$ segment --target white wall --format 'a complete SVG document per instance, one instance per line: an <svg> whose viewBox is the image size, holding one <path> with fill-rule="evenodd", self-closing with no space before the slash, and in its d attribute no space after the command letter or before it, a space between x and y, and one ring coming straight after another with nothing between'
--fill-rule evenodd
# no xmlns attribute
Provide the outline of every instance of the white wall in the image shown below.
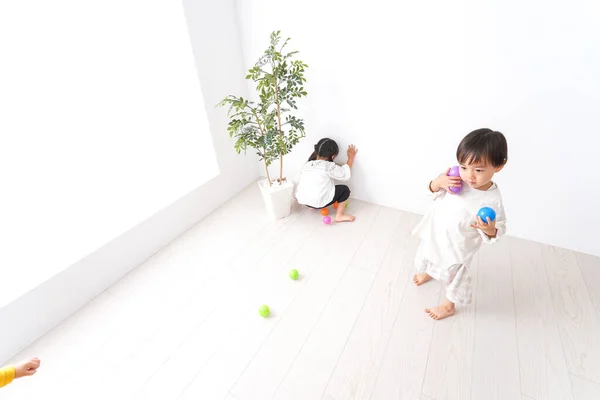
<svg viewBox="0 0 600 400"><path fill-rule="evenodd" d="M183 4L198 75L202 88L206 112L219 169L219 174L126 232L52 277L8 304L0 308L0 327L6 327L0 346L0 363L6 360L57 324L142 262L256 179L255 158L236 155L226 131L227 121L224 110L213 107L221 97L231 92L246 95L247 90L243 77L241 50L233 0L214 2L207 0L199 1L185 0ZM163 2L165 13L171 13L175 10L182 12L181 3ZM157 26L165 27L157 20Z"/></svg>
<svg viewBox="0 0 600 400"><path fill-rule="evenodd" d="M183 9L180 4L170 5L168 1L110 0L95 4L65 0L52 1L26 0L2 3L0 10L0 36L12 39L1 41L0 52L5 58L0 64L0 97L2 144L1 170L6 172L1 189L7 194L0 198L0 237L4 245L0 253L0 305L33 285L38 284L71 265L192 191L219 173Z"/></svg>
<svg viewBox="0 0 600 400"><path fill-rule="evenodd" d="M310 67L308 74L308 96L300 106L307 123L308 136L286 160L288 176L298 169L311 152L312 146L320 137L331 136L343 147L354 142L359 148L352 186L354 197L388 206L423 213L428 205L423 195L428 180L455 163L455 150L461 138L474 128L489 127L504 132L509 142L509 165L496 177L505 198L511 234L600 256L600 244L596 232L600 215L594 208L600 203L600 189L596 183L600 125L597 115L600 105L600 3L586 0L564 2L528 1L464 1L395 2L379 0L368 2L326 1L307 0L301 3L278 0L246 0L237 2L247 68L266 46L270 30L281 29Z"/></svg>

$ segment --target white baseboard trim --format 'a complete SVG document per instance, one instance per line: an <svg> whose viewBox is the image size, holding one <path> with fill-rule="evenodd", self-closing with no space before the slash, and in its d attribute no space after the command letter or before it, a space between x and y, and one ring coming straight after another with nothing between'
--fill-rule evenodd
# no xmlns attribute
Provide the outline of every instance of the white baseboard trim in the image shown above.
<svg viewBox="0 0 600 400"><path fill-rule="evenodd" d="M231 185L231 177L220 175L115 239L90 255L64 270L0 309L0 327L2 327L2 339L0 343L0 367L32 343L115 283L137 266L189 229L225 202L236 195L249 184L255 185L256 176L248 176L241 185ZM235 180L240 181L239 173Z"/></svg>

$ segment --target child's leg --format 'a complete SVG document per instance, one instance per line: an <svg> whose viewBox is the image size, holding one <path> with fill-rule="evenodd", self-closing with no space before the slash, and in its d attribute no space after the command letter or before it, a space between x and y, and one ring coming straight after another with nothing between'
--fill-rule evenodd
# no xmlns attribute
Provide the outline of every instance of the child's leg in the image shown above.
<svg viewBox="0 0 600 400"><path fill-rule="evenodd" d="M439 267L438 267L424 257L422 250L423 242L417 251L417 254L415 260L415 266L417 273L413 277L413 282L418 286L422 285L428 281L433 278L436 279L443 276L442 272Z"/></svg>
<svg viewBox="0 0 600 400"><path fill-rule="evenodd" d="M346 205L345 202L349 199L350 193L350 189L345 185L336 185L335 190L334 202L336 201L338 202L338 206L335 221L338 222L353 222L356 218L353 216L345 214L345 209Z"/></svg>
<svg viewBox="0 0 600 400"><path fill-rule="evenodd" d="M335 221L338 222L352 222L356 219L355 218L354 216L345 214L345 202L343 203L339 203L337 209Z"/></svg>
<svg viewBox="0 0 600 400"><path fill-rule="evenodd" d="M451 316L455 313L455 304L469 304L472 299L472 295L471 276L466 266L461 264L451 266L448 272L447 286L446 291L446 300L436 307L424 310L429 314L431 318L438 320Z"/></svg>
<svg viewBox="0 0 600 400"><path fill-rule="evenodd" d="M430 280L433 277L427 273L428 268L430 268L431 264L429 261L418 256L417 255L418 259L416 261L416 267L417 273L413 277L413 282L418 286L419 286Z"/></svg>

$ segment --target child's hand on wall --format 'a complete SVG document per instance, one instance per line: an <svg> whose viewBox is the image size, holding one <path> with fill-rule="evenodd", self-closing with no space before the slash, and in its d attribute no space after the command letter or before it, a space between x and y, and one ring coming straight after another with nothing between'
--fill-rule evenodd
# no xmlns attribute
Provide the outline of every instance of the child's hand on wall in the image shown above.
<svg viewBox="0 0 600 400"><path fill-rule="evenodd" d="M352 144L348 146L347 155L348 155L348 159L352 159L355 157L358 150L357 149L354 145L352 145Z"/></svg>

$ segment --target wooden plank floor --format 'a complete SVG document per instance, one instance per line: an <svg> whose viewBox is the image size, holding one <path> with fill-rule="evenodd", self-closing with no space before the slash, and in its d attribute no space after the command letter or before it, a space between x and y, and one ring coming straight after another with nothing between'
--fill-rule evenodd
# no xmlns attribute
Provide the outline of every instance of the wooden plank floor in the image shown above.
<svg viewBox="0 0 600 400"><path fill-rule="evenodd" d="M356 223L323 225L319 212L296 206L290 218L268 223L257 187L253 184L18 355L15 360L37 354L44 362L36 377L20 379L0 391L0 399L58 398L65 399L248 400L468 399L537 400L547 399L600 400L600 258L510 237L493 246L485 246L471 264L475 300L448 320L432 321L422 310L438 303L445 293L437 281L418 288L411 283L414 254L419 242L409 234L420 216L354 200L348 210L357 216ZM270 319L258 316L257 307L264 303L272 308ZM286 274L292 267L300 271L300 279L293 281Z"/></svg>

